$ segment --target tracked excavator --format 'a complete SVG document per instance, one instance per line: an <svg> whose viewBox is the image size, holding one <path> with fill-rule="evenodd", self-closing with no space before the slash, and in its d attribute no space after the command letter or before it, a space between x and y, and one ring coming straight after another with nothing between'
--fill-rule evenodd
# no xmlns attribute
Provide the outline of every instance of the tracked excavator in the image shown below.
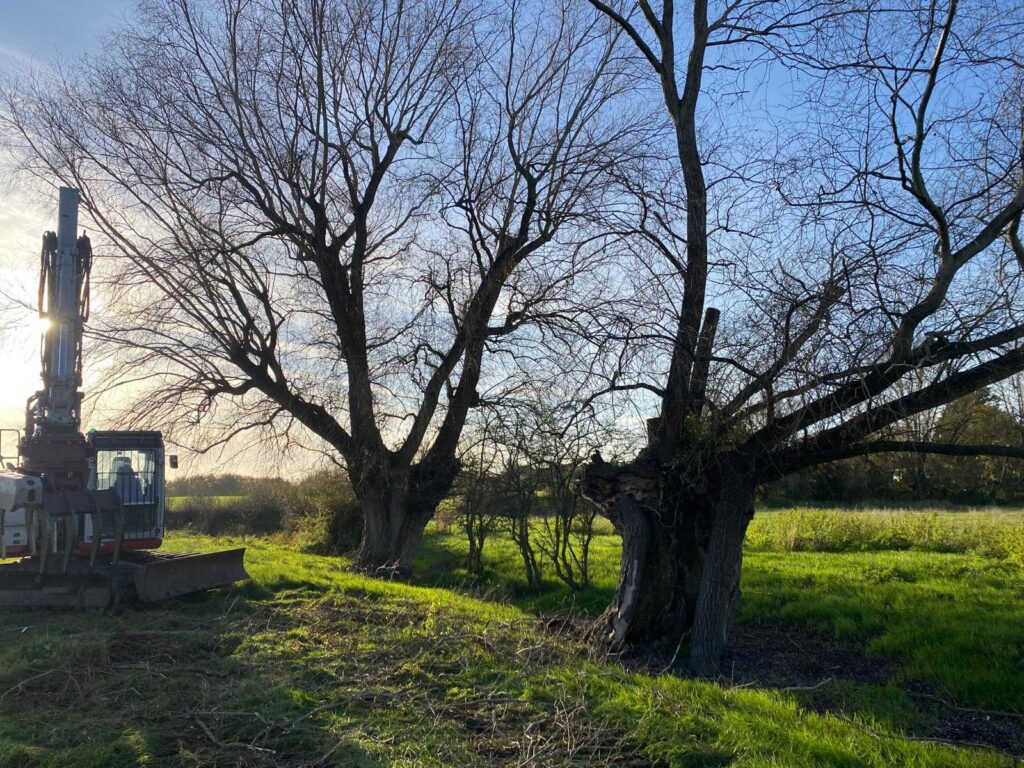
<svg viewBox="0 0 1024 768"><path fill-rule="evenodd" d="M44 233L40 266L39 309L44 328L41 348L42 388L28 399L24 432L4 430L0 438L0 609L25 607L104 610L127 601L152 602L229 584L248 578L243 566L244 548L197 554L159 553L165 531L165 461L174 469L177 457L166 456L160 431L81 431L83 330L89 314L92 250L88 236L78 234L79 191L71 188L60 188L58 231Z"/></svg>

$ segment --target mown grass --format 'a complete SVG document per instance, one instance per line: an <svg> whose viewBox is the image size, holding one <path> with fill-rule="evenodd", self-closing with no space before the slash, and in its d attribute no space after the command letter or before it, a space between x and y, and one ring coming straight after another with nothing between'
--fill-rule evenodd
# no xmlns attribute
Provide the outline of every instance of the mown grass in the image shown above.
<svg viewBox="0 0 1024 768"><path fill-rule="evenodd" d="M981 510L950 512L882 511L839 512L834 510L798 509L757 515L750 529L741 618L754 621L772 617L823 630L834 636L857 642L870 654L898 662L901 681L922 680L934 683L942 696L971 706L1024 712L1024 513L1019 511Z"/></svg>
<svg viewBox="0 0 1024 768"><path fill-rule="evenodd" d="M971 555L946 555L916 552L852 554L816 553L749 553L740 618L750 621L772 617L823 630L839 638L855 641L871 653L897 662L904 679L920 678L935 683L955 699L971 706L1024 710L1024 575L1012 565Z"/></svg>
<svg viewBox="0 0 1024 768"><path fill-rule="evenodd" d="M532 593L521 581L514 545L500 538L487 546L485 578L471 581L460 569L461 539L434 530L425 541L418 565L437 586L386 583L350 574L343 559L305 555L264 539L247 539L250 583L115 616L0 613L0 766L304 765L371 766L609 765L638 766L1007 766L1015 761L997 752L921 742L931 716L906 694L907 684L922 680L936 696L962 706L1024 710L1024 618L1021 614L1024 575L1010 558L976 553L873 549L843 552L788 551L774 539L760 540L747 551L741 623L784 622L794 628L794 643L818 634L853 646L893 667L892 681L870 685L835 677L828 713L813 712L815 692L746 687L629 670L618 663L593 659L573 635L550 632L537 613L601 610L614 586L619 552L614 537L603 533L594 541L594 585L577 597L552 579ZM168 550L210 550L242 543L237 539L172 535Z"/></svg>

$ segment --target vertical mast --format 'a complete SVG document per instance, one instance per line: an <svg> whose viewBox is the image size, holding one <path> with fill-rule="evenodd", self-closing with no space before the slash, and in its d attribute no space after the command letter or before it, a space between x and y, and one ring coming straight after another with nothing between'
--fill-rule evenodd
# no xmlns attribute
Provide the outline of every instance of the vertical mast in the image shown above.
<svg viewBox="0 0 1024 768"><path fill-rule="evenodd" d="M34 407L30 407L30 434L79 433L80 415L82 373L81 359L82 337L88 309L88 277L91 264L91 246L87 236L77 237L79 194L74 188L61 187L59 193L59 219L57 232L44 233L40 285L40 315L48 321L42 338L42 390L36 394Z"/></svg>

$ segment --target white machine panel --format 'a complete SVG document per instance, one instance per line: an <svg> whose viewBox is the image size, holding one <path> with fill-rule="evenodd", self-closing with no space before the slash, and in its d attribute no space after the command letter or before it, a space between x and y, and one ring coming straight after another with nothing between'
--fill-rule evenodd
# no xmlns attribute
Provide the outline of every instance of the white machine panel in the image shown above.
<svg viewBox="0 0 1024 768"><path fill-rule="evenodd" d="M26 509L39 508L42 502L42 485L39 478L14 472L0 471L0 554L7 554L10 549L18 550L28 546L29 540L28 534Z"/></svg>

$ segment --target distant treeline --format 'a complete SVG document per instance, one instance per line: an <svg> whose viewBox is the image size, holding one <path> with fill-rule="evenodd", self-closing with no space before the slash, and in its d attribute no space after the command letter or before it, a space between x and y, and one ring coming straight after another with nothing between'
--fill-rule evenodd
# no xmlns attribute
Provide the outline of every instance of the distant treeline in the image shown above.
<svg viewBox="0 0 1024 768"><path fill-rule="evenodd" d="M961 505L1024 505L1024 460L1004 457L969 457L914 453L890 453L850 459L805 470L761 489L761 502L771 506L784 506L804 504L841 505L929 503L945 503ZM942 443L1024 446L1024 423L987 392L981 391L954 402L938 413L924 414L916 424L900 424L900 431L890 436L895 439Z"/></svg>
<svg viewBox="0 0 1024 768"><path fill-rule="evenodd" d="M176 479L167 483L167 496L188 497L211 497L269 495L276 495L294 487L295 483L279 477L253 477L235 474L204 474L182 479Z"/></svg>
<svg viewBox="0 0 1024 768"><path fill-rule="evenodd" d="M348 552L358 544L363 521L350 482L343 471L324 471L297 480L251 477L236 474L202 475L170 482L169 526L213 534L286 532L296 537L307 550L330 552ZM854 458L806 470L760 489L760 503L769 506L832 506L928 504L1024 506L1024 461L1005 457L954 457L930 454L892 453ZM584 533L579 560L585 564L593 514L588 505L576 506L571 489L574 466L561 460L539 461L531 465L511 463L485 473L467 468L437 516L442 526L464 528L471 541L471 571L488 533L506 527L523 542L526 561L533 559L529 518L552 519L554 550L572 552L570 534ZM925 442L1024 446L1024 423L989 393L978 392L954 403L884 437Z"/></svg>

